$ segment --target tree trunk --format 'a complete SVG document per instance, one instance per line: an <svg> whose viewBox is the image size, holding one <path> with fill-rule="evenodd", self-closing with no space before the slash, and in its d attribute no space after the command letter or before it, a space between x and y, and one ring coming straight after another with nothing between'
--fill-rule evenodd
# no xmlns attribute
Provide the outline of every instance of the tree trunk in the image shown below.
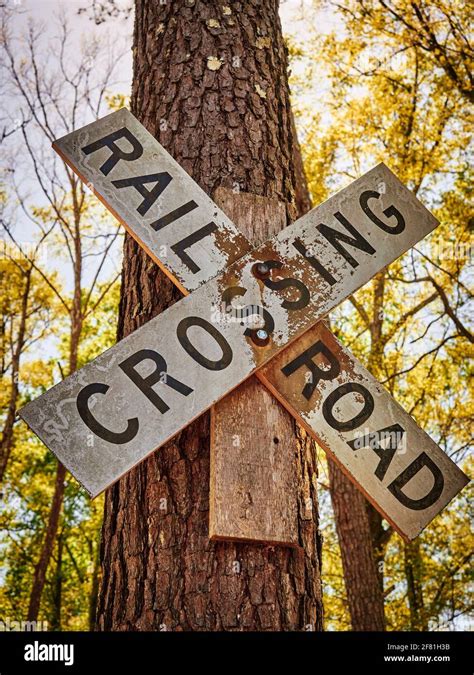
<svg viewBox="0 0 474 675"><path fill-rule="evenodd" d="M414 631L426 631L428 628L425 611L422 584L422 561L419 540L404 543L404 564L407 587L407 594L410 613L410 629Z"/></svg>
<svg viewBox="0 0 474 675"><path fill-rule="evenodd" d="M370 333L371 345L368 363L368 369L374 376L381 380L383 379L384 350L386 342L383 333L383 329L385 294L385 287L387 268L385 268L375 275L373 285L372 318L370 325ZM384 562L386 546L393 532L392 526L385 530L383 523L383 519L380 513L366 500L366 508L368 516L373 553L377 569L380 588L383 594L384 586Z"/></svg>
<svg viewBox="0 0 474 675"><path fill-rule="evenodd" d="M64 536L61 532L57 539L57 555L55 575L53 581L53 601L52 616L50 630L55 631L61 631L62 592L62 570L63 556Z"/></svg>
<svg viewBox="0 0 474 675"><path fill-rule="evenodd" d="M16 414L19 389L18 382L21 356L24 346L29 297L31 286L31 282L32 266L25 273L25 286L23 292L17 339L13 352L11 370L11 388L6 419L2 433L2 437L0 447L0 484L3 480L12 448L14 426Z"/></svg>
<svg viewBox="0 0 474 675"><path fill-rule="evenodd" d="M48 518L48 522L39 560L35 569L28 613L28 620L37 620L43 590L47 572L57 534L62 508L66 483L66 468L58 462L57 467L54 493ZM69 375L77 369L77 364L80 336L82 329L82 315L78 315L80 319L72 321L70 334Z"/></svg>
<svg viewBox="0 0 474 675"><path fill-rule="evenodd" d="M51 506L45 535L39 560L35 567L32 588L30 595L29 608L27 617L28 621L36 621L38 617L42 593L45 582L47 570L53 549L59 522L65 487L66 470L62 464L58 463L55 484L55 489Z"/></svg>
<svg viewBox="0 0 474 675"><path fill-rule="evenodd" d="M352 628L356 631L385 631L384 604L384 576L383 572L385 548L392 531L384 529L382 517L355 486L349 481L335 463L329 459L330 488L343 567L344 579L349 606ZM383 270L374 277L372 315L369 326L371 338L371 347L368 366L369 370L376 376L382 365L384 344L382 338L384 295L386 270Z"/></svg>
<svg viewBox="0 0 474 675"><path fill-rule="evenodd" d="M333 461L329 460L330 491L335 515L336 528L341 552L343 571L352 627L353 631L385 631L384 604L383 590L379 582L379 576L373 551L369 521L364 497Z"/></svg>
<svg viewBox="0 0 474 675"><path fill-rule="evenodd" d="M384 592L384 563L386 548L389 541L393 533L393 529L391 525L386 529L383 524L383 517L375 508L372 504L365 500L365 505L369 523L371 543L378 576L380 589Z"/></svg>
<svg viewBox="0 0 474 675"><path fill-rule="evenodd" d="M79 346L84 320L82 301L82 279L83 263L81 217L81 208L78 197L83 189L78 179L74 179L71 184L73 207L73 223L74 261L73 268L74 284L72 304L70 312L70 324L68 376L77 371ZM66 468L58 461L56 476L55 489L49 514L45 537L39 561L36 565L30 599L28 615L29 620L36 620L38 614L47 571L56 539L63 503L66 482Z"/></svg>
<svg viewBox="0 0 474 675"><path fill-rule="evenodd" d="M100 540L97 536L97 541L93 542L91 553L91 557L93 558L93 568L91 584L91 588L89 596L89 604L88 621L89 631L94 631L96 627L96 619L97 605L100 582L100 573L101 569L100 558Z"/></svg>
<svg viewBox="0 0 474 675"><path fill-rule="evenodd" d="M102 580L98 609L98 628L104 630L318 630L322 628L322 607L316 478L316 456L313 443L295 429L295 456L298 468L300 549L208 541L209 465L209 416L205 414L107 491L102 544ZM136 1L132 105L134 113L209 195L220 185L286 201L289 219L297 216L295 168L293 162L294 145L288 92L286 55L275 1L247 0L237 3L204 2L197 0L162 5L152 0ZM119 325L119 338L127 335L180 298L180 294L129 236L125 243Z"/></svg>

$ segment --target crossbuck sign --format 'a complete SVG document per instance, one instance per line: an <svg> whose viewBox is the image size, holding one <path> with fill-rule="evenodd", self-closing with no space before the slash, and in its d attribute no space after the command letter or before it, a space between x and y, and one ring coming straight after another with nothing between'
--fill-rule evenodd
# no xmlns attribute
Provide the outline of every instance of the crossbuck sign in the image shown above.
<svg viewBox="0 0 474 675"><path fill-rule="evenodd" d="M334 457L346 473L404 537L413 539L469 480L465 475L394 400L319 320L437 226L437 221L382 163L253 251L250 243L215 204L125 108L56 141L53 146L185 294L190 294L21 410L20 415L85 488L94 497L173 436L254 372L316 440Z"/></svg>

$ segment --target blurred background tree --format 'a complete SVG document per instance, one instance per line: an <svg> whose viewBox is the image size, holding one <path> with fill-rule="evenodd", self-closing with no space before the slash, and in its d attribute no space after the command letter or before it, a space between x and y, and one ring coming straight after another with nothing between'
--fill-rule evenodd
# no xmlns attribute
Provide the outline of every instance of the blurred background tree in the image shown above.
<svg viewBox="0 0 474 675"><path fill-rule="evenodd" d="M53 41L46 40L41 25L30 22L22 35L16 34L10 10L4 9L2 15L2 71L9 100L4 116L6 147L5 198L2 216L2 227L6 245L14 251L10 259L23 274L9 277L5 292L11 298L11 284L18 280L18 294L26 305L19 314L10 367L5 370L11 381L9 406L5 417L2 446L2 463L5 467L2 488L6 497L5 534L10 538L15 531L15 547L4 549L3 554L9 562L6 579L18 580L21 598L28 595L28 606L23 615L29 621L47 617L53 629L62 628L63 580L74 581L69 568L78 576L83 566L82 583L92 586L89 595L96 593L96 552L98 545L97 528L100 524L97 503L90 504L76 482L68 476L64 467L20 424L17 443L11 425L19 401L24 402L74 371L85 362L111 344L117 306L116 288L119 277L116 246L121 234L119 226L93 196L91 191L51 150L52 141L108 111L107 94L118 61L115 51L93 37L85 40L79 51L65 17L60 17ZM53 319L48 335L39 335L33 351L25 334L27 325L38 318L31 315L27 296L33 281L48 291L50 297L43 300ZM19 547L23 556L18 569L9 556ZM70 595L78 613L84 612L79 593ZM6 595L15 603L17 587L7 584ZM75 531L85 550L78 550L71 533ZM92 580L84 568L89 557L92 561ZM49 356L44 360L33 360L43 351ZM47 586L49 591L42 604L43 592ZM29 454L30 443L36 451Z"/></svg>

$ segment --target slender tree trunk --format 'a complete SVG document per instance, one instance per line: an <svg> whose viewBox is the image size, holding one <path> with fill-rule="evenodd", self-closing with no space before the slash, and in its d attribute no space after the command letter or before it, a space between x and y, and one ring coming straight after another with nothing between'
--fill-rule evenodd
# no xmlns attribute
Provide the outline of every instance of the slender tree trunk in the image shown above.
<svg viewBox="0 0 474 675"><path fill-rule="evenodd" d="M46 531L39 560L35 567L27 620L37 620L47 571L50 561L56 538L62 510L66 482L66 468L58 461L56 474L55 487L47 524ZM83 317L81 305L82 277L82 256L80 222L81 215L79 209L75 206L75 230L74 247L75 251L74 274L74 286L73 299L70 320L69 367L68 371L69 375L76 371L78 363L78 352L83 323ZM75 205L77 202L77 196L74 192L73 199ZM76 184L76 190L80 188Z"/></svg>
<svg viewBox="0 0 474 675"><path fill-rule="evenodd" d="M380 586L379 576L373 551L370 528L365 499L358 489L354 486L334 462L329 460L330 491L335 515L336 528L341 552L343 571L352 627L353 631L385 631L384 603L383 590Z"/></svg>
<svg viewBox="0 0 474 675"><path fill-rule="evenodd" d="M368 363L368 369L378 379L382 379L385 341L383 331L385 292L385 284L387 269L385 268L374 277L373 290L372 317L370 326L371 346ZM378 574L380 588L383 593L384 585L384 561L386 546L394 530L390 527L385 529L383 525L383 519L379 512L366 500L366 507L369 521L372 546Z"/></svg>
<svg viewBox="0 0 474 675"><path fill-rule="evenodd" d="M381 516L333 462L329 459L330 488L342 560L345 584L353 631L385 631L384 604L384 579L383 570L386 545L392 531L384 529ZM368 368L375 376L381 367L383 356L383 338L382 334L385 279L386 271L382 270L374 279L372 314L370 324L371 346Z"/></svg>
<svg viewBox="0 0 474 675"><path fill-rule="evenodd" d="M410 613L410 629L416 631L424 631L428 630L424 602L422 584L422 562L419 539L415 541L404 543L404 562L405 574L407 585L407 594Z"/></svg>
<svg viewBox="0 0 474 675"><path fill-rule="evenodd" d="M91 557L94 559L90 593L89 598L89 606L88 619L89 631L94 631L96 627L96 616L98 597L100 582L100 574L101 570L100 557L100 537L97 537L97 541L92 545Z"/></svg>
<svg viewBox="0 0 474 675"><path fill-rule="evenodd" d="M16 414L19 389L18 382L21 356L24 346L29 295L31 287L31 280L32 268L30 267L25 274L25 284L22 296L21 309L19 320L18 332L12 358L11 373L11 387L6 419L2 432L0 448L0 483L2 482L5 474L12 447L14 426Z"/></svg>
<svg viewBox="0 0 474 675"><path fill-rule="evenodd" d="M57 531L60 517L65 485L66 470L62 464L58 463L55 484L55 489L51 506L45 535L39 560L35 567L27 619L30 621L37 621L42 594L46 578L46 573L54 546Z"/></svg>
<svg viewBox="0 0 474 675"><path fill-rule="evenodd" d="M319 630L322 626L322 603L320 579L320 544L316 490L316 457L314 446L303 433L295 431L295 459L298 469L300 549L212 542L208 539L209 460L209 419L207 413L107 491L102 544L102 580L98 610L98 628L104 630ZM134 42L134 78L132 104L134 113L209 194L220 186L278 198L288 204L288 218L297 216L292 122L288 92L286 55L275 1L247 0L238 3L204 2L170 2L164 5L150 0L137 0ZM178 292L129 236L125 243L119 328L119 337L127 335L181 297Z"/></svg>
<svg viewBox="0 0 474 675"><path fill-rule="evenodd" d="M384 564L386 548L389 541L393 533L393 528L390 526L386 529L383 524L383 518L379 512L369 502L365 500L366 510L370 528L370 535L374 558L378 575L380 589L384 592Z"/></svg>
<svg viewBox="0 0 474 675"><path fill-rule="evenodd" d="M61 631L62 593L62 571L63 555L64 535L60 534L57 539L57 553L56 568L53 583L53 609L50 629L53 631Z"/></svg>

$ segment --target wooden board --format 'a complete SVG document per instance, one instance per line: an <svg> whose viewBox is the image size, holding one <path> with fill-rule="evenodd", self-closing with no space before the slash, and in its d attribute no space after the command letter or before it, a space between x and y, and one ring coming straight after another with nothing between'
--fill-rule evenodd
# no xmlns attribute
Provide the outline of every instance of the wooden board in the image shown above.
<svg viewBox="0 0 474 675"><path fill-rule="evenodd" d="M285 408L281 406L256 377L252 376L235 390L219 401L211 410L211 448L209 532L212 540L253 541L298 546L295 446L294 422ZM286 226L286 206L277 199L269 199L247 193L237 193L220 187L213 196L214 200L237 226L240 231L255 245L262 243L267 237L275 235Z"/></svg>
<svg viewBox="0 0 474 675"><path fill-rule="evenodd" d="M312 326L328 312L434 228L438 222L384 165L380 164L279 234L233 264L222 273L158 316L74 374L23 408L19 414L92 496L98 494L239 384ZM248 322L255 318L256 307L271 334L264 345ZM254 275L255 266L268 260L273 268L269 278L263 281ZM225 298L231 313L221 310Z"/></svg>
<svg viewBox="0 0 474 675"><path fill-rule="evenodd" d="M323 324L319 323L304 335L298 342L291 345L258 372L258 376L340 466L348 476L405 539L414 539L446 505L470 480L437 445L395 401L384 387L343 347Z"/></svg>

